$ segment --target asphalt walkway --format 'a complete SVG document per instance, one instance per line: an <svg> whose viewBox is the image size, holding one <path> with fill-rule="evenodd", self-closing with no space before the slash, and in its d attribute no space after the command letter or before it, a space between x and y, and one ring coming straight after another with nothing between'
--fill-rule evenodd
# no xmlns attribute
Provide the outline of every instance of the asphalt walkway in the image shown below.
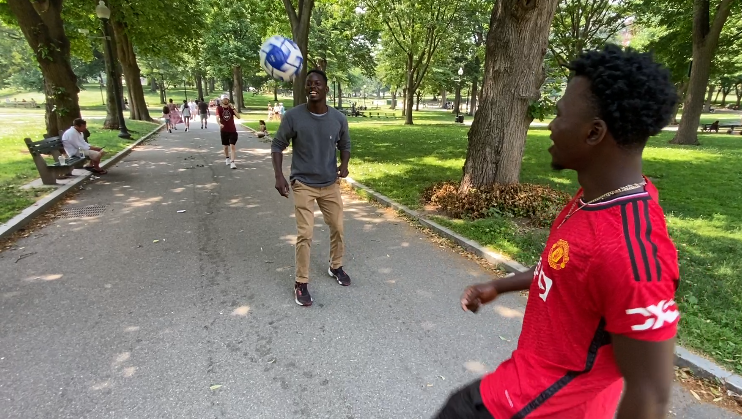
<svg viewBox="0 0 742 419"><path fill-rule="evenodd" d="M491 275L475 263L436 242L406 222L367 203L346 196L347 271L354 281L350 288L342 287L326 275L329 248L327 228L318 216L313 251L310 288L316 303L310 308L297 307L292 297L295 229L292 203L275 192L269 145L241 131L236 171L225 165L214 121L207 130L166 132L137 149L103 177L92 182L67 205L68 210L97 205L102 214L91 218L61 217L0 255L0 417L14 418L428 418L453 390L497 366L516 346L525 299L518 295L506 296L477 315L462 312L457 301L465 286L488 279ZM686 391L676 386L669 418L738 418L724 411L698 402Z"/></svg>

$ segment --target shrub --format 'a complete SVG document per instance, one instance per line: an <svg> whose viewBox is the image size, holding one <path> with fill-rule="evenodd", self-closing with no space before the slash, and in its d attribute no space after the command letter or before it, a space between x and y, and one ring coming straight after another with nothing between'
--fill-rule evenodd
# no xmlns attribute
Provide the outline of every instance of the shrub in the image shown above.
<svg viewBox="0 0 742 419"><path fill-rule="evenodd" d="M455 182L441 182L424 189L421 197L425 203L437 206L442 212L451 217L458 218L480 219L490 217L498 217L524 218L529 220L539 227L548 227L563 207L572 197L568 194L542 185L528 184L493 185L476 189L472 189L461 195L458 190L459 184Z"/></svg>

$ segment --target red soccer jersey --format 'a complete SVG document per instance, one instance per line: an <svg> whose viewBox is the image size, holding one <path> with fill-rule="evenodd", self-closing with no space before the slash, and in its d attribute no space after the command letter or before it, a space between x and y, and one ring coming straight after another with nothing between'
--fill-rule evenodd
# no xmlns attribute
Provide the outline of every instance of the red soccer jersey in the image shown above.
<svg viewBox="0 0 742 419"><path fill-rule="evenodd" d="M225 108L221 105L217 107L217 117L221 122L223 126L221 129L222 132L236 132L236 129L234 121L235 114L236 112L231 108Z"/></svg>
<svg viewBox="0 0 742 419"><path fill-rule="evenodd" d="M622 378L615 361L609 334L618 334L641 340L660 341L675 337L679 313L673 299L679 278L676 249L668 236L664 215L654 186L647 180L646 191L583 207L558 227L576 200L578 208L582 204L580 191L555 220L531 285L520 339L512 357L483 379L480 387L484 403L495 418L613 419L623 386Z"/></svg>

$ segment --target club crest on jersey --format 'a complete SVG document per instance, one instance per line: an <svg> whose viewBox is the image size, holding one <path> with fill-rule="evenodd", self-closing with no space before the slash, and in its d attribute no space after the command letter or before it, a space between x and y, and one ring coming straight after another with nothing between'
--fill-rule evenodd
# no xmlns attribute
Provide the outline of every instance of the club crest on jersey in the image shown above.
<svg viewBox="0 0 742 419"><path fill-rule="evenodd" d="M569 245L567 241L561 239L554 243L549 252L548 259L549 266L553 269L559 270L565 267L569 260Z"/></svg>

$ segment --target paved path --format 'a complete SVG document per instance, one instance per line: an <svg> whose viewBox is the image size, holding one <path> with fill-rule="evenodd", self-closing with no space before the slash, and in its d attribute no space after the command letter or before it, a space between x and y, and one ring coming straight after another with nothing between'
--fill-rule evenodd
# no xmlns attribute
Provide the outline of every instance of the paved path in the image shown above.
<svg viewBox="0 0 742 419"><path fill-rule="evenodd" d="M325 275L328 246L327 229L318 217L311 273L315 306L301 309L292 300L295 227L292 203L274 192L268 145L242 132L239 143L238 170L230 170L224 163L213 121L210 129L161 134L154 142L137 149L104 177L90 184L67 206L106 205L100 218L61 218L0 255L0 417L11 418L428 418L452 390L491 369L508 356L517 341L524 302L521 296L507 296L477 316L462 312L458 306L459 293L466 285L488 279L488 273L456 252L438 245L404 221L366 203L347 198L346 229L348 238L346 268L354 280L351 288L342 288ZM676 387L672 409L677 418L736 418L711 406L699 404L683 390Z"/></svg>

